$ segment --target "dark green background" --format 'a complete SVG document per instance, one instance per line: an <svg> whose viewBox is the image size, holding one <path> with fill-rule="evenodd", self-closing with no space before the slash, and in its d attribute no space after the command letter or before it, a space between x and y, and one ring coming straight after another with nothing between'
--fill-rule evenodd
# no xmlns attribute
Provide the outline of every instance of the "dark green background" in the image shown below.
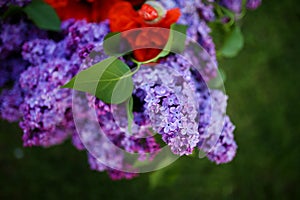
<svg viewBox="0 0 300 200"><path fill-rule="evenodd" d="M300 199L299 167L300 144L299 131L299 84L298 80L300 69L299 61L300 55L299 46L300 28L300 9L297 1L269 1L265 0L259 9L248 13L243 22L242 30L245 36L245 48L235 59L220 60L220 64L225 70L227 74L226 90L230 98L228 112L236 126L235 136L239 147L237 156L234 161L228 164L217 166L206 159L199 159L184 157L165 169L162 179L155 188L151 188L149 180L150 174L144 174L133 180L111 181L105 173L100 173L89 170L85 153L76 151L69 142L59 146L47 149L39 148L28 148L23 150L25 156L21 159L17 159L14 154L15 148L22 148L21 139L21 131L16 125L5 122L0 122L0 199L146 199L260 199Z"/></svg>

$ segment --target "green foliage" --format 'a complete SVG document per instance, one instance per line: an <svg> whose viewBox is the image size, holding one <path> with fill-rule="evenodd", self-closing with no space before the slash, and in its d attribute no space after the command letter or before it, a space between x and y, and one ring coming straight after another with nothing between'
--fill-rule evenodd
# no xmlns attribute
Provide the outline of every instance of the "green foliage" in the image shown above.
<svg viewBox="0 0 300 200"><path fill-rule="evenodd" d="M186 32L188 27L185 25L173 23L170 28L170 32L169 36L168 41L162 52L157 56L158 58L163 57L164 57L170 53L171 52L176 53L180 53L184 50L185 46L186 36Z"/></svg>
<svg viewBox="0 0 300 200"><path fill-rule="evenodd" d="M60 20L57 15L54 9L49 5L42 1L34 0L36 1L33 1L24 8L24 11L27 15L36 25L37 26L42 29L54 31L59 31L60 29Z"/></svg>
<svg viewBox="0 0 300 200"><path fill-rule="evenodd" d="M114 104L118 104L123 102L128 99L131 95L133 90L133 83L131 75L131 70L126 64L119 60L115 57L111 57L98 63L87 69L80 72L74 77L66 84L61 88L69 88L80 91L87 92L95 96L100 99L106 103Z"/></svg>
<svg viewBox="0 0 300 200"><path fill-rule="evenodd" d="M127 41L123 38L122 39L121 33L117 32L111 32L107 34L104 39L103 46L105 53L110 56L116 56L116 57L125 55L126 54L131 51L131 48Z"/></svg>
<svg viewBox="0 0 300 200"><path fill-rule="evenodd" d="M221 49L220 50L221 54L226 57L232 57L236 56L243 47L244 43L244 39L241 31L239 27L237 26L235 26L227 35L225 39L224 43Z"/></svg>

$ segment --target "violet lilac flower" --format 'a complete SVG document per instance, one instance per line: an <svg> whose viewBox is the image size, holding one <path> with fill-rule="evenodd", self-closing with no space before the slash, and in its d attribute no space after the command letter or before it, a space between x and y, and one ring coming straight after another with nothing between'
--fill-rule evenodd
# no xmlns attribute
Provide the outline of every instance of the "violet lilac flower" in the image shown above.
<svg viewBox="0 0 300 200"><path fill-rule="evenodd" d="M261 0L247 0L247 1L246 5L247 9L251 10L255 10L256 9L261 5Z"/></svg>

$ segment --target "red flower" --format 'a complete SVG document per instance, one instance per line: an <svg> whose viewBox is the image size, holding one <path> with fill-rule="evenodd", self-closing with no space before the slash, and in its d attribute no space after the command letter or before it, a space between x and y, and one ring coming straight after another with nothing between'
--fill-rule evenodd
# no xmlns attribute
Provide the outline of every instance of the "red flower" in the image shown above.
<svg viewBox="0 0 300 200"><path fill-rule="evenodd" d="M137 28L150 27L160 27L169 29L171 24L175 23L180 16L180 11L178 8L169 10L165 13L164 10L158 3L154 1L141 5L145 0L132 0L128 2L120 0L44 0L55 9L61 20L64 20L72 18L79 20L84 19L90 22L98 22L106 19L110 19L110 28L112 32L122 32ZM135 50L133 53L135 58L140 61L145 61L157 56L168 40L168 31L162 30L142 30L127 33L127 35L122 34L129 42L132 47L136 49L145 46L157 47L155 48L148 48ZM141 6L141 10L137 11L133 7Z"/></svg>
<svg viewBox="0 0 300 200"><path fill-rule="evenodd" d="M108 10L116 3L121 1L123 0L45 0L48 4L52 6L56 11L61 20L64 20L72 18L79 20L84 19L88 21L89 22L99 22L108 18ZM143 0L133 0L135 1L131 1L132 5L136 6L140 5L145 1Z"/></svg>
<svg viewBox="0 0 300 200"><path fill-rule="evenodd" d="M157 10L149 4L144 4L139 11L134 10L131 4L127 2L118 2L111 8L109 12L108 17L110 21L110 28L112 32L120 32L127 31L126 34L122 34L128 41L133 49L138 49L133 51L134 56L136 60L140 61L144 61L149 60L157 56L166 44L168 40L169 31L167 31L164 29L143 29L128 31L129 30L137 28L150 27L158 27L170 29L171 24L176 23L180 16L180 11L178 8L169 10L163 16L159 16L159 11ZM156 47L154 48L147 48L139 49L146 46Z"/></svg>

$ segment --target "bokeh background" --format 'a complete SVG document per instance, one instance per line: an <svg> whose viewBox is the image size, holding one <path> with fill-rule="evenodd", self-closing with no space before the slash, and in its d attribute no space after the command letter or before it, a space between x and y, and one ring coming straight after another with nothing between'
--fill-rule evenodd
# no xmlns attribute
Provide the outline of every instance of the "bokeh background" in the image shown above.
<svg viewBox="0 0 300 200"><path fill-rule="evenodd" d="M138 178L131 180L113 181L104 173L90 171L84 152L79 152L68 142L62 145L47 149L34 147L23 150L21 140L21 131L16 124L0 121L0 199L137 199L274 199L300 199L300 139L299 94L300 50L299 46L300 28L300 6L297 0L275 1L265 0L259 10L248 12L243 21L242 29L245 39L245 47L239 55L232 59L221 59L220 64L227 74L226 89L230 98L228 112L236 126L235 136L239 147L237 156L231 163L218 166L205 159L183 157L170 166L158 172L142 174Z"/></svg>

